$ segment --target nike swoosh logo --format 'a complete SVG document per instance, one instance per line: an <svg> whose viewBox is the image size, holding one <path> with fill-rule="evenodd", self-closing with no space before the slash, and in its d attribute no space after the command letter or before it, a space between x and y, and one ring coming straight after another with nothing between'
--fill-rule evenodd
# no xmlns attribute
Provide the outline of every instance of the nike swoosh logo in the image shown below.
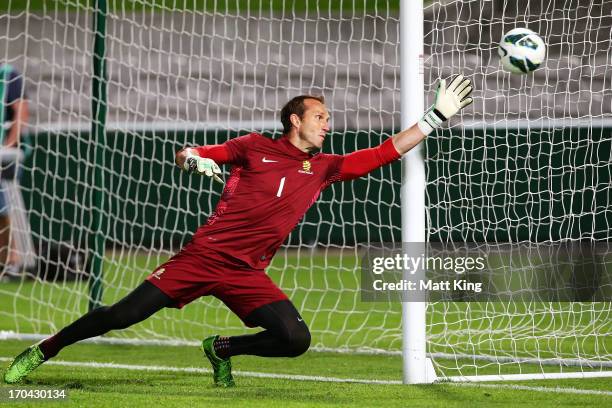
<svg viewBox="0 0 612 408"><path fill-rule="evenodd" d="M297 317L298 322L302 322L303 320L304 319L298 318Z"/></svg>
<svg viewBox="0 0 612 408"><path fill-rule="evenodd" d="M262 158L262 162L267 163L275 163L278 161L274 160L267 159L265 158L266 157Z"/></svg>

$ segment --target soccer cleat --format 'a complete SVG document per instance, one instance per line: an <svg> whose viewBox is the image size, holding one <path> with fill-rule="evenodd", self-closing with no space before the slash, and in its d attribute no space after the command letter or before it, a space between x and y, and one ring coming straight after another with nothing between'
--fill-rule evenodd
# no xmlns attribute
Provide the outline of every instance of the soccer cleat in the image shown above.
<svg viewBox="0 0 612 408"><path fill-rule="evenodd" d="M16 383L22 380L30 373L44 362L44 357L37 343L36 345L31 346L16 357L6 371L4 377L4 381L9 384Z"/></svg>
<svg viewBox="0 0 612 408"><path fill-rule="evenodd" d="M202 349L205 355L211 363L213 370L213 377L215 385L221 387L234 387L235 385L231 371L231 363L230 358L223 359L217 356L214 350L214 341L220 336L214 335L203 340L202 345Z"/></svg>

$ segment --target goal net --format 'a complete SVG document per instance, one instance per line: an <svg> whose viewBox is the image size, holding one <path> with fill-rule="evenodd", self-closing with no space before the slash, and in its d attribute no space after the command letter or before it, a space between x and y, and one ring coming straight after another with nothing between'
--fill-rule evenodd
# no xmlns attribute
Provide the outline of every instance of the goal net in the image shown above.
<svg viewBox="0 0 612 408"><path fill-rule="evenodd" d="M426 147L428 234L431 242L476 242L484 252L497 248L501 242L529 248L540 242L543 252L550 253L551 248L590 247L609 240L612 223L610 154L612 135L610 110L612 95L607 85L611 71L610 38L607 34L612 26L611 5L603 1L552 2L514 1L450 1L431 4L427 8L425 24L425 73L426 95L432 95L436 80L460 72L473 78L475 103L446 129L427 139ZM610 340L610 302L569 302L584 298L542 296L544 300L511 301L469 302L439 302L428 305L428 348L439 371L449 375L493 375L556 372L610 371L612 347ZM547 45L547 61L531 75L513 75L502 71L496 48L503 34L516 27L527 27L540 34ZM569 268L577 273L579 267L546 257L513 257L509 256L495 273L504 272L506 281L538 278L538 271L547 268L550 274L547 290L558 290ZM593 280L599 269L610 271L610 257L596 251L585 274ZM610 282L608 277L598 285L609 292Z"/></svg>
<svg viewBox="0 0 612 408"><path fill-rule="evenodd" d="M299 94L325 95L333 130L323 150L340 154L376 145L400 129L399 2L357 0L340 2L206 2L196 9L185 2L136 1L122 7L111 1L106 17L107 111L103 144L92 139L92 124L99 112L92 111L94 2L59 1L35 9L10 0L0 16L0 56L23 74L30 106L29 137L24 137L21 187L37 257L36 268L23 268L25 280L0 284L0 328L7 337L40 337L54 332L86 312L91 298L89 269L92 235L104 237L101 303L110 304L121 298L190 239L197 226L205 222L220 197L221 188L205 179L183 175L173 164L175 152L186 145L215 144L254 130L274 137L280 134L279 110L288 99ZM501 243L605 242L611 237L612 207L610 200L610 156L612 135L610 79L610 6L603 0L575 2L569 11L564 2L447 1L426 3L424 72L426 104L431 103L437 80L461 72L473 79L475 103L446 128L427 138L424 151L427 172L426 203L428 240L439 242L480 242L483 248ZM360 244L401 241L400 162L353 182L337 184L325 191L279 251L267 272L290 297L312 330L314 350L401 354L401 304L394 302L363 302L360 290ZM610 302L488 302L431 302L427 310L428 351L440 377L610 370ZM133 327L106 335L102 340L194 344L210 334L240 334L250 331L216 299L207 296L180 310L167 309ZM496 47L504 31L523 25L539 33L549 46L546 64L530 76L514 76L501 71ZM103 208L104 217L98 226L94 209Z"/></svg>

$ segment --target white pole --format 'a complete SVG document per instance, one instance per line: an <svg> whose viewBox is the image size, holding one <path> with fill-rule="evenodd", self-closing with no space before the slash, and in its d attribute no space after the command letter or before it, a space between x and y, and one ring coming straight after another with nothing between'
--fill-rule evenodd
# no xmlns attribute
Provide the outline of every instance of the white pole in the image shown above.
<svg viewBox="0 0 612 408"><path fill-rule="evenodd" d="M401 0L400 5L401 101L401 128L405 129L417 122L424 111L423 33L423 0ZM425 242L425 173L420 144L403 157L402 164L401 204L402 208L402 242ZM428 375L428 363L426 357L426 302L402 302L403 357L403 383L410 384L431 382Z"/></svg>

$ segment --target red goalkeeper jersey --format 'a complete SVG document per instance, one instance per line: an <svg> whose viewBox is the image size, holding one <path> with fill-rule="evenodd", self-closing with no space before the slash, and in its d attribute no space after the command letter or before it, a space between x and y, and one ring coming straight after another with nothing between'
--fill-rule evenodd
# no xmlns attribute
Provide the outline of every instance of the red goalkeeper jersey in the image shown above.
<svg viewBox="0 0 612 408"><path fill-rule="evenodd" d="M231 140L221 145L197 147L199 155L213 159L219 164L233 164L230 176L215 210L204 225L197 230L193 238L194 243L242 261L255 269L264 269L270 262L272 257L323 190L334 182L359 177L374 169L397 159L399 155L389 139L378 147L358 151L345 156L319 153L313 155L303 152L289 142L288 138L272 139L256 133L252 133Z"/></svg>

